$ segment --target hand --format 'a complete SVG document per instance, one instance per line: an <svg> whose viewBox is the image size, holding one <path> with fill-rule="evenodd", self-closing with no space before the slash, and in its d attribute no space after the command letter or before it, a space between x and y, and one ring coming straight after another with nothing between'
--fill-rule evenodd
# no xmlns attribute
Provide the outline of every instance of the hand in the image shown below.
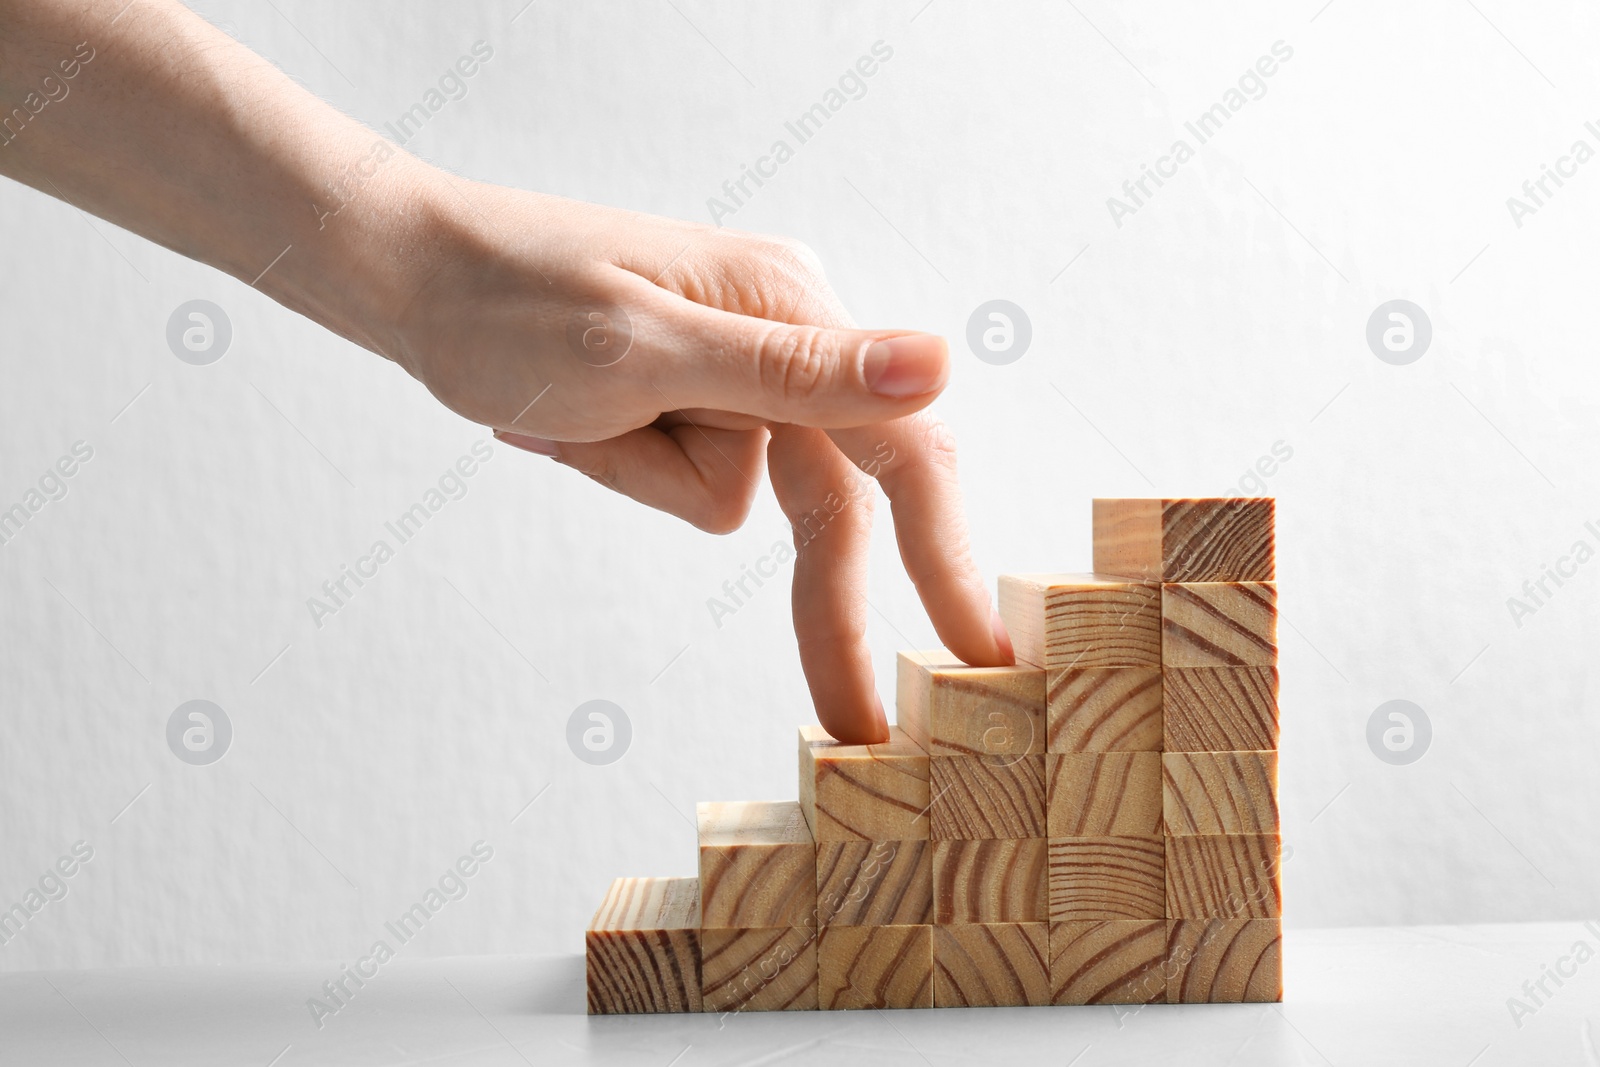
<svg viewBox="0 0 1600 1067"><path fill-rule="evenodd" d="M866 642L865 572L872 508L866 477L876 478L890 498L903 560L944 643L962 659L981 666L1012 663L1012 649L969 552L950 433L923 409L948 381L948 353L943 339L920 333L854 330L813 253L797 243L459 181L454 192L462 206L446 224L444 266L396 318L393 340L384 349L457 413L494 428L500 440L572 467L609 488L719 534L736 529L748 514L765 465L795 534L794 619L802 661L820 721L840 741L871 742L887 739L887 720L876 693Z"/></svg>
<svg viewBox="0 0 1600 1067"><path fill-rule="evenodd" d="M865 566L872 496L858 487L865 470L891 500L903 560L944 643L969 664L1008 664L1012 651L968 550L950 435L923 410L948 380L945 342L923 333L854 330L811 252L796 244L459 180L409 155L320 101L174 0L0 0L0 99L24 99L38 87L70 85L74 100L0 145L0 171L240 278L330 329L402 364L452 410L495 429L509 443L553 457L616 490L717 533L738 527L748 512L765 463L796 538L794 609L801 658L822 725L842 741L871 742L888 736L866 649Z"/></svg>

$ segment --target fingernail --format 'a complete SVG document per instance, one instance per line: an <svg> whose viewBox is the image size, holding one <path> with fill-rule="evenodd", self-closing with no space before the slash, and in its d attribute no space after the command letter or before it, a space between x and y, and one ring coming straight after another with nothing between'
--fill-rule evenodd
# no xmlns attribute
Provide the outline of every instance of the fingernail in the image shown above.
<svg viewBox="0 0 1600 1067"><path fill-rule="evenodd" d="M881 700L875 694L876 714L876 723L879 740L877 743L887 743L890 739L889 725L886 713Z"/></svg>
<svg viewBox="0 0 1600 1067"><path fill-rule="evenodd" d="M1006 665L1011 665L1015 663L1015 652L1008 632L998 611L991 608L991 625L994 638L1001 652Z"/></svg>
<svg viewBox="0 0 1600 1067"><path fill-rule="evenodd" d="M942 337L926 334L911 334L877 341L866 348L863 361L864 380L869 389L878 395L897 399L923 395L943 386L948 370L947 345Z"/></svg>
<svg viewBox="0 0 1600 1067"><path fill-rule="evenodd" d="M517 448L535 454L552 458L557 456L559 448L559 443L554 441L535 437L499 431L495 431L494 435L498 440Z"/></svg>

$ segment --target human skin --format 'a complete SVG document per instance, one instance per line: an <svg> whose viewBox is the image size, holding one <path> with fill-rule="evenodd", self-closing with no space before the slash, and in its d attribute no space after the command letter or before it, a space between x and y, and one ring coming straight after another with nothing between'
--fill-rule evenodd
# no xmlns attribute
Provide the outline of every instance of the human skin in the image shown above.
<svg viewBox="0 0 1600 1067"><path fill-rule="evenodd" d="M889 498L902 560L944 645L974 666L1010 664L1013 651L969 550L951 434L925 410L949 380L949 355L942 338L909 330L856 330L811 251L799 243L464 180L415 158L308 93L265 61L172 0L0 0L0 172L253 285L280 303L401 366L458 415L492 428L500 441L553 459L610 488L717 534L743 523L765 472L797 538L792 605L799 652L820 723L841 742L875 742L889 736L866 645L865 573L874 495L858 487L869 474Z"/></svg>

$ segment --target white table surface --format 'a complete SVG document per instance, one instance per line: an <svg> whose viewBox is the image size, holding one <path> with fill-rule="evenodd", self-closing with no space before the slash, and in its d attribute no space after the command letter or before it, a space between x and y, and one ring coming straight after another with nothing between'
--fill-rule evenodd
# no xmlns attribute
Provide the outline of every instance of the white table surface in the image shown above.
<svg viewBox="0 0 1600 1067"><path fill-rule="evenodd" d="M1288 931L1285 947L1286 1003L1262 1005L985 1009L603 1017L585 1015L582 957L487 957L391 962L318 1030L305 1003L338 968L330 964L14 973L0 976L0 1064L298 1067L309 1064L614 1064L683 1067L717 1064L1014 1064L1092 1067L1101 1063L1277 1065L1297 1064L1600 1065L1600 928L1574 923ZM1559 986L1546 979L1551 996L1518 1026L1506 1003L1582 940L1596 953Z"/></svg>

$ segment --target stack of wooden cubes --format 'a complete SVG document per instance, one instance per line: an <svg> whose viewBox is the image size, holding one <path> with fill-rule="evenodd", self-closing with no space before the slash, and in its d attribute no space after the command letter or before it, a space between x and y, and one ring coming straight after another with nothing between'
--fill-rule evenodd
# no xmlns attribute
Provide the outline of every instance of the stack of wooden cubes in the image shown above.
<svg viewBox="0 0 1600 1067"><path fill-rule="evenodd" d="M941 1006L987 1006L1050 1003L1046 871L1044 672L1032 667L970 668L943 650L900 653L897 674L897 715L901 728L928 752L933 874L935 1003Z"/></svg>
<svg viewBox="0 0 1600 1067"><path fill-rule="evenodd" d="M588 1000L591 1013L1256 1001L1281 999L1281 896L1276 788L1278 723L1273 503L1271 499L1095 500L1093 575L1004 575L999 605L1017 653L1014 667L972 668L941 650L900 654L896 725L883 745L841 745L814 726L799 731L799 801L699 805L699 879L617 879L588 931Z"/></svg>
<svg viewBox="0 0 1600 1067"><path fill-rule="evenodd" d="M1280 829L1277 802L1278 690L1274 501L1268 499L1225 500L1096 500L1094 507L1094 564L1096 571L1160 583L1162 695L1161 809L1165 859L1167 1001L1188 1002L1281 1000L1281 930Z"/></svg>

